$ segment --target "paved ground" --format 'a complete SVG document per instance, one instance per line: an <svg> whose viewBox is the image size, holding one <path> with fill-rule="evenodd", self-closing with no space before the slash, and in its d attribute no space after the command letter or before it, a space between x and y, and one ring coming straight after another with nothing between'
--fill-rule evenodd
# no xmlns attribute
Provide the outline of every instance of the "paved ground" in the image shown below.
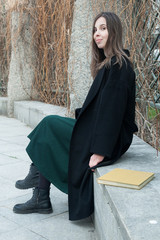
<svg viewBox="0 0 160 240"><path fill-rule="evenodd" d="M26 190L19 190L14 187L16 179L23 179L28 172L30 161L25 151L28 141L27 136L32 129L16 119L0 116L0 240L40 240L46 239L47 240L77 240L81 239L86 240L95 240L94 228L90 218L80 221L72 222L68 220L68 212L67 195L62 193L53 186L51 190L51 199L53 206L54 212L48 215L42 214L35 214L21 215L13 213L12 209L15 204L18 203L24 202L30 198L32 193L32 189Z"/></svg>

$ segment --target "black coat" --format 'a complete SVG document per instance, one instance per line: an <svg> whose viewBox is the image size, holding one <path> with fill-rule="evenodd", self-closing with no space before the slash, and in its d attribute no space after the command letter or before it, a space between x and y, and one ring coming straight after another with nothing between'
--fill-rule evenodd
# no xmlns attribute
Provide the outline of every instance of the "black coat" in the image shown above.
<svg viewBox="0 0 160 240"><path fill-rule="evenodd" d="M74 127L71 140L70 149L69 174L68 178L69 198L69 220L78 220L90 216L93 212L94 207L93 194L93 173L89 167L89 161L92 154L97 154L105 156L104 160L95 167L105 166L111 164L117 160L122 154L126 152L132 142L133 134L137 130L137 126L135 124L135 74L128 60L124 61L121 68L115 62L116 60L114 56L112 59L110 68L103 67L98 73L92 85L84 103L81 109L76 109L76 116L77 120Z"/></svg>

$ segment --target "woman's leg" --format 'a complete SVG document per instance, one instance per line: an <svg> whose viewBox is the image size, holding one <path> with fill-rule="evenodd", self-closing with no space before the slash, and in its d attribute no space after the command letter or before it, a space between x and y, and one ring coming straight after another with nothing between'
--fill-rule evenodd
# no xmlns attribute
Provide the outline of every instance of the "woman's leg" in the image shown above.
<svg viewBox="0 0 160 240"><path fill-rule="evenodd" d="M21 189L27 189L35 187L39 187L38 186L43 189L43 188L47 188L45 187L50 183L47 179L43 177L41 173L39 173L39 172L36 166L32 163L30 166L30 168L29 172L26 177L22 180L17 180L15 186L16 188ZM42 187L39 186L41 185ZM40 178L39 176L40 175Z"/></svg>
<svg viewBox="0 0 160 240"><path fill-rule="evenodd" d="M38 186L40 189L49 190L50 188L51 182L49 181L40 173L39 178L39 182Z"/></svg>
<svg viewBox="0 0 160 240"><path fill-rule="evenodd" d="M21 214L34 213L41 213L46 214L51 213L53 212L52 207L49 196L50 194L50 184L51 184L40 172L39 177L39 182L38 187L37 187L33 190L33 194L32 198L28 201L24 203L20 204L16 204L13 209L14 212L17 213Z"/></svg>
<svg viewBox="0 0 160 240"><path fill-rule="evenodd" d="M33 162L38 168L43 175L40 174L39 182L39 186L34 189L32 198L25 203L15 205L13 209L14 213L23 213L23 214L36 212L41 213L49 213L53 212L49 196L50 185L47 181L43 176L44 176L57 187L57 188L66 193L68 192L68 165L69 157L70 141L75 121L74 119L52 115L44 118L31 133L28 137L30 138L30 142L26 149L28 154Z"/></svg>
<svg viewBox="0 0 160 240"><path fill-rule="evenodd" d="M69 159L70 141L72 133L73 128L75 123L75 119L51 115L44 118L33 131L29 135L30 142L26 149L29 156L32 161L38 168L41 173L55 186L64 193L68 193L68 165Z"/></svg>
<svg viewBox="0 0 160 240"><path fill-rule="evenodd" d="M32 163L30 166L29 172L26 177L22 180L17 180L15 184L15 187L19 189L27 189L31 188L36 187L38 186L39 178L39 172L36 166Z"/></svg>

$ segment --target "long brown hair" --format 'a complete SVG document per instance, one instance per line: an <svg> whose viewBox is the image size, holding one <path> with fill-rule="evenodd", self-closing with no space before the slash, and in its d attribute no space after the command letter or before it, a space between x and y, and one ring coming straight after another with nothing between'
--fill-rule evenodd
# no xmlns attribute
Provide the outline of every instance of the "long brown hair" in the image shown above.
<svg viewBox="0 0 160 240"><path fill-rule="evenodd" d="M122 26L121 22L119 18L115 13L111 12L100 12L95 18L93 23L92 36L92 50L91 69L91 73L93 78L95 77L99 69L105 64L108 68L111 64L111 58L116 55L116 63L118 63L121 68L123 59L128 58L126 59L130 60L128 56L123 49L122 36ZM106 45L104 49L99 49L96 44L93 37L95 29L95 25L96 21L101 17L103 17L106 19L106 23L108 32L108 39Z"/></svg>

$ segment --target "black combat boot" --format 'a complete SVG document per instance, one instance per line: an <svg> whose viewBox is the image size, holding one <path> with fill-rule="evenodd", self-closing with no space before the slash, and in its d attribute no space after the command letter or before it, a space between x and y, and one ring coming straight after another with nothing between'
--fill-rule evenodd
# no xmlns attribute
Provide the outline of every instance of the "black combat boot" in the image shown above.
<svg viewBox="0 0 160 240"><path fill-rule="evenodd" d="M15 187L19 189L26 189L36 187L38 186L39 178L39 172L36 166L32 163L30 166L30 169L28 175L24 178L26 179L20 180L19 180L15 183Z"/></svg>
<svg viewBox="0 0 160 240"><path fill-rule="evenodd" d="M33 195L31 199L25 203L20 204L16 204L13 209L13 212L20 214L37 213L48 214L53 212L52 206L50 201L50 197L49 196L50 190L39 189L38 187L33 190Z"/></svg>

